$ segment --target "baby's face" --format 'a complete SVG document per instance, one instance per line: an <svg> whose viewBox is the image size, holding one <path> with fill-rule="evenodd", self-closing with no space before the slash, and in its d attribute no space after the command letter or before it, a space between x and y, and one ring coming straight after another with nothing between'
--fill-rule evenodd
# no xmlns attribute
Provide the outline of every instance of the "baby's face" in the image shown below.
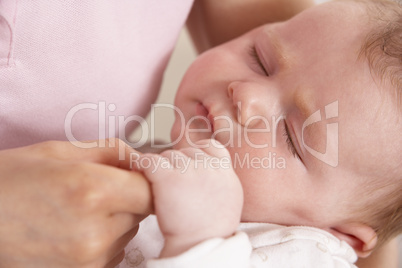
<svg viewBox="0 0 402 268"><path fill-rule="evenodd" d="M196 140L213 138L226 145L232 157L232 162L244 188L245 201L242 220L268 222L283 224L302 224L324 227L352 218L350 211L352 205L364 205L366 198L364 191L366 185L390 170L394 170L402 160L400 155L401 141L399 135L402 129L398 111L387 91L393 89L375 83L365 58L357 59L365 33L361 33L366 24L364 9L357 4L345 3L329 3L306 11L286 22L262 26L237 39L209 51L200 56L189 69L180 86L175 103L179 109L172 131L172 141L178 141L177 148L191 146Z"/></svg>

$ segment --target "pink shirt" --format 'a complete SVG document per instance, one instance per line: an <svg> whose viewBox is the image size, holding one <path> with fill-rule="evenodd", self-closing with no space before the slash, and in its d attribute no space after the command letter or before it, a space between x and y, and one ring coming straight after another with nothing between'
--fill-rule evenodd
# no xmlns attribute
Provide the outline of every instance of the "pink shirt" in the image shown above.
<svg viewBox="0 0 402 268"><path fill-rule="evenodd" d="M56 1L40 0L31 1L23 0L2 0L0 4L0 149L17 147L51 139L56 140L66 140L66 129L70 136L78 140L101 139L110 136L118 136L124 129L124 122L131 115L145 116L156 97L160 86L163 73L172 51L179 33L189 13L193 0L162 1L158 0L123 0L119 1L105 0ZM125 129L130 131L135 123Z"/></svg>

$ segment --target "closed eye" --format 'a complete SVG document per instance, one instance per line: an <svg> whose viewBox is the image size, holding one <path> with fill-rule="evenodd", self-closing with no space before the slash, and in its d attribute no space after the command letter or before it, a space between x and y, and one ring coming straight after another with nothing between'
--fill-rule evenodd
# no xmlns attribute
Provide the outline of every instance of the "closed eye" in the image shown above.
<svg viewBox="0 0 402 268"><path fill-rule="evenodd" d="M249 50L249 54L254 61L260 68L264 73L267 76L269 76L269 74L266 70L257 52L255 45L252 45Z"/></svg>
<svg viewBox="0 0 402 268"><path fill-rule="evenodd" d="M302 160L296 149L290 134L289 131L286 121L284 121L284 131L283 135L286 139L286 142L288 146L288 148L292 155L300 160Z"/></svg>

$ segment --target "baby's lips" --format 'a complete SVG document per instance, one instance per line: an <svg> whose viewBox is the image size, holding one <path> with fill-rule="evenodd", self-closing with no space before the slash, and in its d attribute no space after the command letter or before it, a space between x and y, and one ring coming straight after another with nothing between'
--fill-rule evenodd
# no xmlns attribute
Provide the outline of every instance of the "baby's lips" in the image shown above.
<svg viewBox="0 0 402 268"><path fill-rule="evenodd" d="M195 110L196 110L195 112L197 116L200 116L205 118L205 122L211 130L212 134L214 131L213 120L213 116L210 114L208 109L201 103L197 103Z"/></svg>
<svg viewBox="0 0 402 268"><path fill-rule="evenodd" d="M196 115L206 117L208 116L209 112L205 106L201 103L198 103L196 106Z"/></svg>

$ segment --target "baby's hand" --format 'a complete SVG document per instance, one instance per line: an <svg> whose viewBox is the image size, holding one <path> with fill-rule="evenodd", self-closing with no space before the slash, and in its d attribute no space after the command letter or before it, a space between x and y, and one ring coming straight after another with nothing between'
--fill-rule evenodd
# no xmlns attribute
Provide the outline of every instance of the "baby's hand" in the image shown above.
<svg viewBox="0 0 402 268"><path fill-rule="evenodd" d="M147 154L140 156L136 163L137 168L145 174L152 186L155 210L160 228L165 238L165 246L160 257L167 257L177 255L205 240L214 237L226 237L232 235L239 224L243 202L243 194L241 184L232 167L229 153L223 146L214 140L204 140L197 143L200 148L189 148L165 151L161 155Z"/></svg>

